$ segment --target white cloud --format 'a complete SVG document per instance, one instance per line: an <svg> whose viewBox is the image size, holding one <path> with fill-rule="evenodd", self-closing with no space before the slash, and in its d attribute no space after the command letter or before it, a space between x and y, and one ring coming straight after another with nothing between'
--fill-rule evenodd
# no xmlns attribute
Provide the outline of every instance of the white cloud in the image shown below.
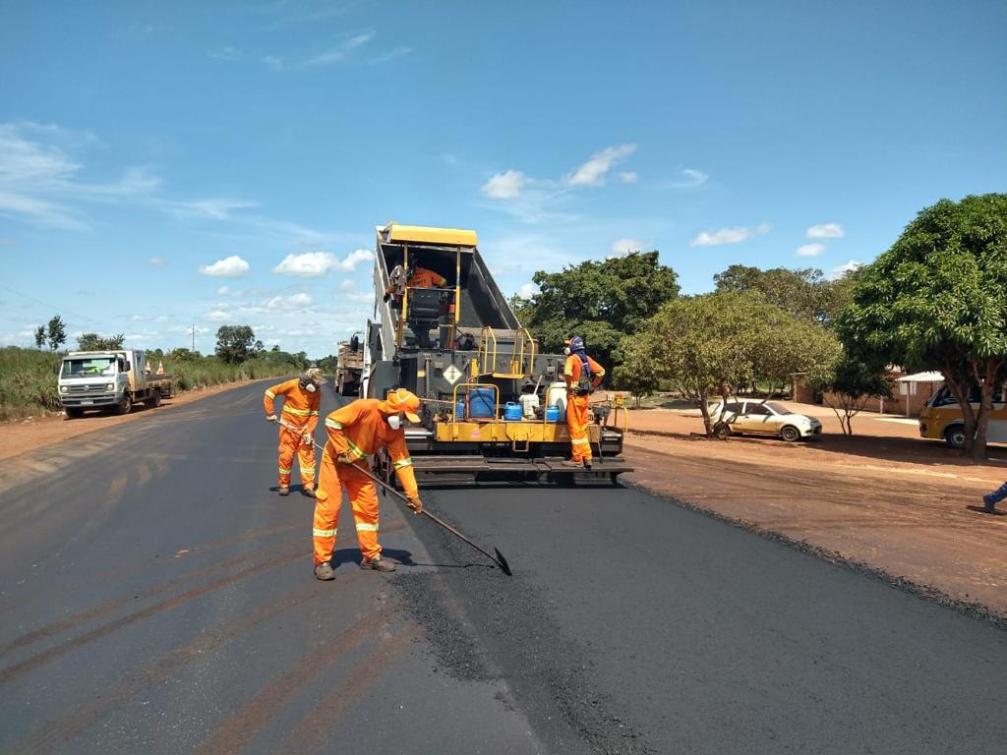
<svg viewBox="0 0 1007 755"><path fill-rule="evenodd" d="M863 267L863 263L855 260L850 260L850 261L840 266L833 268L830 275L830 279L834 280L842 278L847 274L855 271Z"/></svg>
<svg viewBox="0 0 1007 755"><path fill-rule="evenodd" d="M811 243L800 246L796 250L796 255L800 257L812 257L819 256L824 253L825 249L824 244L818 243Z"/></svg>
<svg viewBox="0 0 1007 755"><path fill-rule="evenodd" d="M348 272L353 272L359 264L373 259L373 253L365 249L355 249L340 261L334 253L322 251L299 254L289 254L273 269L274 273L290 275L301 277L320 277L334 270Z"/></svg>
<svg viewBox="0 0 1007 755"><path fill-rule="evenodd" d="M313 302L312 297L308 294L303 292L287 296L275 296L268 300L265 307L270 310L291 310L304 308L310 306Z"/></svg>
<svg viewBox="0 0 1007 755"><path fill-rule="evenodd" d="M148 258L148 264L153 267L161 267L165 265L166 261L163 257L157 256L152 257Z"/></svg>
<svg viewBox="0 0 1007 755"><path fill-rule="evenodd" d="M492 176L480 189L487 196L494 199L509 199L518 197L528 181L527 177L520 171L509 170Z"/></svg>
<svg viewBox="0 0 1007 755"><path fill-rule="evenodd" d="M632 253L641 251L645 246L643 242L633 239L625 238L614 241L611 246L611 251L613 256L618 257L625 256Z"/></svg>
<svg viewBox="0 0 1007 755"><path fill-rule="evenodd" d="M810 226L807 230L807 238L842 238L844 235L844 231L841 225L837 223L828 223Z"/></svg>
<svg viewBox="0 0 1007 755"><path fill-rule="evenodd" d="M520 288L517 293L517 296L522 299L528 300L537 295L540 291L539 287L534 282L525 282Z"/></svg>
<svg viewBox="0 0 1007 755"><path fill-rule="evenodd" d="M350 37L337 46L304 61L302 65L308 67L322 66L341 62L347 59L354 50L370 42L377 35L371 30Z"/></svg>
<svg viewBox="0 0 1007 755"><path fill-rule="evenodd" d="M233 47L227 46L210 52L208 54L211 58L227 62L232 62L240 60L242 56L240 51Z"/></svg>
<svg viewBox="0 0 1007 755"><path fill-rule="evenodd" d="M366 61L368 65L377 65L388 62L397 58L410 54L414 49L407 46L398 46L384 53L378 55Z"/></svg>
<svg viewBox="0 0 1007 755"><path fill-rule="evenodd" d="M218 295L226 295L230 293L230 288L227 286L221 286L216 291Z"/></svg>
<svg viewBox="0 0 1007 755"><path fill-rule="evenodd" d="M636 183L638 179L638 175L636 171L626 171L618 173L618 179L623 183L629 184Z"/></svg>
<svg viewBox="0 0 1007 755"><path fill-rule="evenodd" d="M700 233L690 242L690 246L712 246L739 243L759 235L763 235L769 232L770 226L764 223L752 228L748 227L738 227L724 228L714 231L704 231Z"/></svg>
<svg viewBox="0 0 1007 755"><path fill-rule="evenodd" d="M348 291L353 289L355 284L352 280L347 279L343 281L340 285L340 289L344 291Z"/></svg>
<svg viewBox="0 0 1007 755"><path fill-rule="evenodd" d="M204 275L216 277L237 277L243 275L249 271L250 267L249 263L238 255L233 255L217 261L210 265L200 266L199 271Z"/></svg>
<svg viewBox="0 0 1007 755"><path fill-rule="evenodd" d="M586 162L580 166L567 178L566 182L572 186L586 185L591 186L598 186L604 184L606 175L613 166L629 157L636 149L636 144L624 144L616 146L609 147L595 154Z"/></svg>
<svg viewBox="0 0 1007 755"><path fill-rule="evenodd" d="M661 188L670 189L684 189L697 187L706 183L709 178L708 174L696 169L686 168L679 171L679 177L674 179L665 181L660 184Z"/></svg>
<svg viewBox="0 0 1007 755"><path fill-rule="evenodd" d="M232 218L232 213L236 210L258 207L258 203L246 200L227 198L208 198L199 200L177 201L164 200L163 205L165 210L177 216L188 216L220 220L228 220Z"/></svg>
<svg viewBox="0 0 1007 755"><path fill-rule="evenodd" d="M209 312L205 315L205 319L220 322L230 319L231 315L227 311L218 309Z"/></svg>

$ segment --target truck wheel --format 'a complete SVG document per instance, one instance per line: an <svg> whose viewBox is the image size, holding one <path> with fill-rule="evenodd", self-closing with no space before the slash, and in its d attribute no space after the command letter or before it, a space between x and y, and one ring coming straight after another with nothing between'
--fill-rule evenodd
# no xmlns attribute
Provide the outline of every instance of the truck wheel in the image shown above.
<svg viewBox="0 0 1007 755"><path fill-rule="evenodd" d="M964 448L966 437L963 425L953 425L945 430L944 436L947 444L951 447L956 449L960 449Z"/></svg>
<svg viewBox="0 0 1007 755"><path fill-rule="evenodd" d="M782 439L787 442L795 442L801 438L800 431L794 426L787 425L782 428L780 434Z"/></svg>
<svg viewBox="0 0 1007 755"><path fill-rule="evenodd" d="M123 401L116 405L113 412L117 415L126 415L132 410L132 399L128 393L124 393Z"/></svg>
<svg viewBox="0 0 1007 755"><path fill-rule="evenodd" d="M68 419L74 419L82 417L84 413L82 409L74 407L68 407L64 409L64 410Z"/></svg>
<svg viewBox="0 0 1007 755"><path fill-rule="evenodd" d="M161 404L161 394L160 389L154 389L153 393L151 397L145 401L145 405L149 408L158 408Z"/></svg>

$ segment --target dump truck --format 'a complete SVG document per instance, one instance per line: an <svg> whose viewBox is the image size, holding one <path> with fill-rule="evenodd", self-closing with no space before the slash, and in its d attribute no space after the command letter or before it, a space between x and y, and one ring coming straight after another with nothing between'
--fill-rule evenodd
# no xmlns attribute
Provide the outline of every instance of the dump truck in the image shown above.
<svg viewBox="0 0 1007 755"><path fill-rule="evenodd" d="M391 388L406 387L424 400L421 425L407 428L406 437L417 475L437 481L464 481L505 478L566 484L599 479L616 483L618 475L631 470L621 455L626 426L626 409L618 401L592 403L593 420L588 433L596 461L590 471L562 465L570 452L570 439L561 407L544 405L535 418L516 417L515 407L523 388L533 386L536 393L551 400L562 392L564 354L542 353L527 329L520 324L480 255L476 231L391 224L377 227L374 272L375 314L365 331L361 396L383 398Z"/></svg>
<svg viewBox="0 0 1007 755"><path fill-rule="evenodd" d="M338 394L349 397L359 397L364 363L364 355L361 341L355 334L349 341L340 343L337 359L336 372L334 378L335 389Z"/></svg>
<svg viewBox="0 0 1007 755"><path fill-rule="evenodd" d="M117 414L128 414L134 405L141 402L152 408L159 406L163 398L170 398L173 393L173 382L171 376L151 374L144 350L71 351L63 358L58 379L58 390L63 408L68 418L78 418L88 409L110 409Z"/></svg>

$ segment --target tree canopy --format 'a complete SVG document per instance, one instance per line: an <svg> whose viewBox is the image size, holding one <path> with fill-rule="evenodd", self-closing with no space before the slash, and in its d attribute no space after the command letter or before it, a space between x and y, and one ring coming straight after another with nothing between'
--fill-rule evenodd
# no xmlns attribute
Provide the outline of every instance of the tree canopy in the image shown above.
<svg viewBox="0 0 1007 755"><path fill-rule="evenodd" d="M1007 358L1007 193L966 197L958 202L944 199L920 212L890 249L860 273L853 290L853 301L838 324L843 341L854 354L863 353L917 370L941 370L964 415L966 450L977 457L985 457L986 426L995 388L1004 381ZM980 388L981 402L977 411L967 400L972 387Z"/></svg>
<svg viewBox="0 0 1007 755"><path fill-rule="evenodd" d="M678 295L677 274L669 267L660 264L658 251L651 251L598 261L589 260L556 273L536 272L532 278L540 291L528 301L518 306L518 316L546 352L562 351L564 340L574 335L584 336L590 354L604 364L611 366L623 335L633 333L668 300Z"/></svg>
<svg viewBox="0 0 1007 755"><path fill-rule="evenodd" d="M236 326L226 325L220 327L217 332L216 354L222 360L229 363L239 363L245 361L253 353L256 339L252 328L247 325Z"/></svg>
<svg viewBox="0 0 1007 755"><path fill-rule="evenodd" d="M103 337L95 333L85 333L77 338L79 351L88 351L117 350L123 347L125 337L122 333L109 337Z"/></svg>
<svg viewBox="0 0 1007 755"><path fill-rule="evenodd" d="M735 264L714 276L715 292L738 292L755 291L761 293L767 301L797 316L812 319L824 325L832 326L851 299L852 283L858 274L854 271L834 280L827 279L821 270L816 268L790 269L780 267L765 270L750 266Z"/></svg>

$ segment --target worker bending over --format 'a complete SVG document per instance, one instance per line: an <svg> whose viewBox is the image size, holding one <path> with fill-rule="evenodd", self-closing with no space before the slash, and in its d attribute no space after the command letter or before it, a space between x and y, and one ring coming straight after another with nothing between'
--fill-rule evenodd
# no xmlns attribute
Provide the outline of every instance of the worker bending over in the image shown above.
<svg viewBox="0 0 1007 755"><path fill-rule="evenodd" d="M404 430L406 422L418 423L419 398L405 389L391 390L385 400L359 399L329 414L324 423L328 438L323 454L314 518L313 540L315 575L321 581L335 578L331 563L335 544L343 487L350 500L358 542L363 557L360 568L388 572L395 571L395 565L381 559L381 547L378 542L379 516L378 500L374 482L360 470L370 468L367 457L385 448L411 508L418 514L422 511L412 461L406 446Z"/></svg>
<svg viewBox="0 0 1007 755"><path fill-rule="evenodd" d="M606 371L602 366L586 354L584 342L581 337L575 336L568 341L565 351L568 355L565 361L564 371L567 393L566 419L571 441L571 459L563 464L567 466L580 467L590 470L592 463L592 453L589 435L589 419L588 414L590 395L601 383Z"/></svg>
<svg viewBox="0 0 1007 755"><path fill-rule="evenodd" d="M268 421L277 422L278 418L275 409L275 399L283 397L282 416L283 420L279 429L278 468L279 496L288 496L294 455L298 455L302 492L305 496L314 497L315 459L313 433L318 423L320 411L320 388L324 379L319 368L310 368L298 378L277 384L266 390L264 396L264 408Z"/></svg>

